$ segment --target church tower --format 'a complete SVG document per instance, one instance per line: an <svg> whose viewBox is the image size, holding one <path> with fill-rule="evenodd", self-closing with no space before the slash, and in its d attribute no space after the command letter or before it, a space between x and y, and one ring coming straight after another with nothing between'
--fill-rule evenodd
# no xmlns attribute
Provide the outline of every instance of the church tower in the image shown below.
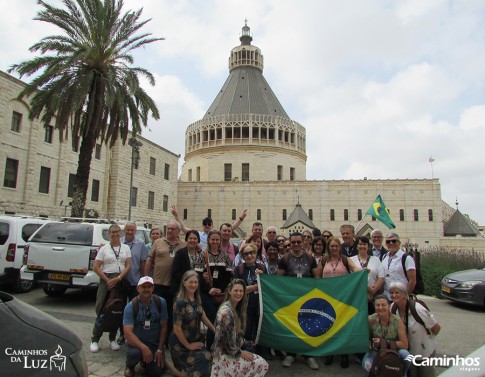
<svg viewBox="0 0 485 377"><path fill-rule="evenodd" d="M180 178L182 182L261 181L306 181L306 132L303 126L289 118L276 96L263 76L264 59L259 48L251 45L252 37L246 21L240 37L240 45L232 49L229 59L229 76L217 96L202 119L188 126L185 136L185 159Z"/></svg>

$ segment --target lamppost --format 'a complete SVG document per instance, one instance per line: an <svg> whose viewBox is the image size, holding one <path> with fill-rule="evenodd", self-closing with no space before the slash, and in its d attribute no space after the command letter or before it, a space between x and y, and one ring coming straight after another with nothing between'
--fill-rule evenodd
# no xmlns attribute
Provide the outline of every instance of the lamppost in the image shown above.
<svg viewBox="0 0 485 377"><path fill-rule="evenodd" d="M129 205L128 220L131 220L132 194L133 192L133 177L134 167L138 165L140 158L139 150L142 145L142 143L135 138L137 137L131 137L128 141L129 147L130 145L132 149L131 160L130 182L129 199Z"/></svg>

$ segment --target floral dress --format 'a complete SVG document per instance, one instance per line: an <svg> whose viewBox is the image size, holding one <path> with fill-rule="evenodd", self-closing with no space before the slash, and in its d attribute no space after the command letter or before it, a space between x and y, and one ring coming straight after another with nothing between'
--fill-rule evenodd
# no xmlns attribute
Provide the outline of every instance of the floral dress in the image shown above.
<svg viewBox="0 0 485 377"><path fill-rule="evenodd" d="M212 347L213 355L213 361L211 377L264 377L268 370L268 363L260 356L253 354L254 358L252 361L246 361L241 356L241 348L244 344L244 339L242 333L236 333L235 324L235 315L230 302L225 302L220 307L218 311L215 325L216 329L215 339Z"/></svg>
<svg viewBox="0 0 485 377"><path fill-rule="evenodd" d="M192 351L187 349L178 339L173 331L169 338L169 347L172 359L174 364L177 369L185 371L188 377L209 376L211 367L211 353L204 347L199 350ZM181 325L185 337L189 343L201 341L200 326L201 319L203 312L202 306L196 302L177 300L174 306L173 317L174 324Z"/></svg>

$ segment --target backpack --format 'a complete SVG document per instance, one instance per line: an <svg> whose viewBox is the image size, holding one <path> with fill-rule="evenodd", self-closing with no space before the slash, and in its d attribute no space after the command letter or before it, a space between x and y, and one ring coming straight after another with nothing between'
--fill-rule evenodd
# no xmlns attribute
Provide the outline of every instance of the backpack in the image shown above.
<svg viewBox="0 0 485 377"><path fill-rule="evenodd" d="M383 377L402 377L403 373L403 362L400 357L397 351L396 343L393 341L387 342L384 338L380 338L380 350L378 350L373 362L368 376ZM391 348L386 348L389 346Z"/></svg>
<svg viewBox="0 0 485 377"><path fill-rule="evenodd" d="M415 257L417 258L414 258L416 270L416 284L414 289L414 291L409 293L419 294L423 294L424 292L424 284L422 276L420 270L419 256ZM404 254L401 260L404 273L407 279L407 271L405 265L406 260L409 255L408 253L404 253Z"/></svg>
<svg viewBox="0 0 485 377"><path fill-rule="evenodd" d="M132 299L134 317L135 321L137 317L139 312L139 303L138 296L137 296ZM161 312L161 298L157 295L153 294L152 296L156 305L159 315Z"/></svg>
<svg viewBox="0 0 485 377"><path fill-rule="evenodd" d="M425 302L419 299L414 295L409 295L408 303L407 306L416 322L423 326L425 328L428 335L431 335L431 331L425 326L424 322L417 312L416 307L416 303L419 303L429 311L429 308ZM391 313L396 315L397 311L397 306L394 302L391 306ZM406 315L406 330L408 327L408 319Z"/></svg>
<svg viewBox="0 0 485 377"><path fill-rule="evenodd" d="M106 301L100 314L96 320L95 325L98 331L105 332L114 332L118 330L122 323L124 304L122 300L118 298L108 298Z"/></svg>
<svg viewBox="0 0 485 377"><path fill-rule="evenodd" d="M348 261L348 257L342 254L341 256L342 262L346 268L348 272L348 273L352 273L351 272ZM327 256L323 256L321 260L322 268L324 268L324 267L327 262Z"/></svg>

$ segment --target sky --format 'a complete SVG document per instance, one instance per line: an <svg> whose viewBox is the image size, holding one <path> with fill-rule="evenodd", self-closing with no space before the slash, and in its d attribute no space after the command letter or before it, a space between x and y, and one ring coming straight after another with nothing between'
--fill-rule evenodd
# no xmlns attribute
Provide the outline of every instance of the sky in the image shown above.
<svg viewBox="0 0 485 377"><path fill-rule="evenodd" d="M202 118L228 77L228 59L230 50L240 44L241 29L246 18L253 37L252 44L260 48L264 57L264 76L289 116L306 128L307 180L360 179L440 179L442 199L454 207L457 199L459 210L485 226L485 2L481 0L205 0L125 0L125 10L143 8L142 19L152 19L142 30L166 40L147 45L135 53L135 65L148 69L156 77L156 86L145 88L156 102L161 114L161 120L151 120L141 135L181 156L179 165L183 163L185 130L190 124ZM35 56L27 50L42 37L59 33L55 27L32 19L40 8L35 0L0 0L1 9L11 9L0 14L0 70L6 71L11 65ZM45 0L50 4L61 4L59 0Z"/></svg>

